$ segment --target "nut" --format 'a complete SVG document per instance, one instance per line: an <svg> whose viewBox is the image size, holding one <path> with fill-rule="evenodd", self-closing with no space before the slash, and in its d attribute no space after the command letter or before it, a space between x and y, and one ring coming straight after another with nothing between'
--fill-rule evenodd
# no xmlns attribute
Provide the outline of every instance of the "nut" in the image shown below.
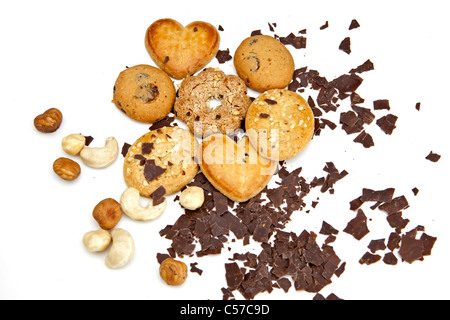
<svg viewBox="0 0 450 320"><path fill-rule="evenodd" d="M81 150L80 154L81 158L86 165L95 168L104 168L108 166L114 162L118 155L119 149L117 140L113 137L108 137L105 142L105 146L100 148L93 148L85 147Z"/></svg>
<svg viewBox="0 0 450 320"><path fill-rule="evenodd" d="M140 195L138 190L132 187L130 187L125 190L121 196L120 200L120 204L123 211L129 217L134 220L141 221L146 221L153 220L160 216L164 211L166 207L166 200L163 202L155 206L153 205L153 201L150 201L146 207L140 206Z"/></svg>
<svg viewBox="0 0 450 320"><path fill-rule="evenodd" d="M101 201L94 207L93 214L94 218L102 229L107 230L113 229L117 224L120 220L122 216L122 211L119 203L115 200L111 198L108 198Z"/></svg>
<svg viewBox="0 0 450 320"><path fill-rule="evenodd" d="M80 175L81 171L80 165L76 162L70 159L63 157L59 157L61 158L56 159L53 164L53 169L56 174L60 177L65 180L70 181L74 180Z"/></svg>
<svg viewBox="0 0 450 320"><path fill-rule="evenodd" d="M161 263L159 271L161 277L167 284L172 286L176 286L180 285L184 283L187 277L187 268L186 264L180 261L175 260L171 258L167 258Z"/></svg>
<svg viewBox="0 0 450 320"><path fill-rule="evenodd" d="M91 252L100 252L106 250L109 246L111 242L112 238L109 232L103 229L99 229L99 230L87 232L83 237L82 241L86 248Z"/></svg>
<svg viewBox="0 0 450 320"><path fill-rule="evenodd" d="M195 210L199 208L203 205L204 199L204 193L203 189L199 187L193 186L194 187L189 187L182 191L180 195L180 199L179 200L181 205L185 208L189 210Z"/></svg>
<svg viewBox="0 0 450 320"><path fill-rule="evenodd" d="M38 115L34 120L34 125L37 130L44 133L50 133L55 131L60 127L62 120L63 117L61 111L55 108L51 108L47 110L42 114Z"/></svg>
<svg viewBox="0 0 450 320"><path fill-rule="evenodd" d="M75 155L79 154L82 149L83 149L85 145L86 139L83 135L79 134L71 134L63 138L63 139L61 144L64 151L70 155Z"/></svg>
<svg viewBox="0 0 450 320"><path fill-rule="evenodd" d="M105 260L107 267L114 269L122 267L129 263L133 257L135 248L133 239L129 232L119 228L111 230L112 244L111 248Z"/></svg>

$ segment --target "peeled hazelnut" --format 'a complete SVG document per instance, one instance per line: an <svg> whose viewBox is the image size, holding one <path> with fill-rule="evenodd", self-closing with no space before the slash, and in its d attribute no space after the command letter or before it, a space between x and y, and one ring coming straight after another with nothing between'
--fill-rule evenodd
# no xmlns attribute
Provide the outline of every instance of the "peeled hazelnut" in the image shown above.
<svg viewBox="0 0 450 320"><path fill-rule="evenodd" d="M61 111L55 108L52 108L47 110L42 114L38 115L34 120L34 125L38 131L45 133L50 133L55 131L60 127L62 120L63 117Z"/></svg>
<svg viewBox="0 0 450 320"><path fill-rule="evenodd" d="M194 187L189 187L182 191L180 195L180 204L185 208L189 210L195 210L199 208L203 205L204 201L204 193L203 189L199 187L193 186Z"/></svg>
<svg viewBox="0 0 450 320"><path fill-rule="evenodd" d="M70 155L76 155L80 153L80 152L84 147L86 142L86 138L83 135L79 134L71 134L63 138L63 139L61 144L64 151Z"/></svg>
<svg viewBox="0 0 450 320"><path fill-rule="evenodd" d="M114 228L120 220L122 216L122 211L119 203L115 200L111 198L107 198L99 202L95 207L93 211L93 216L101 228L105 230L109 230Z"/></svg>
<svg viewBox="0 0 450 320"><path fill-rule="evenodd" d="M171 258L167 258L161 263L159 271L161 277L167 284L172 286L176 286L180 285L184 283L187 277L187 268L186 264L180 261L175 260Z"/></svg>
<svg viewBox="0 0 450 320"><path fill-rule="evenodd" d="M60 177L65 180L70 181L74 180L80 175L81 171L80 165L76 162L72 160L67 158L62 157L57 159L56 159L53 164L53 169L56 174Z"/></svg>

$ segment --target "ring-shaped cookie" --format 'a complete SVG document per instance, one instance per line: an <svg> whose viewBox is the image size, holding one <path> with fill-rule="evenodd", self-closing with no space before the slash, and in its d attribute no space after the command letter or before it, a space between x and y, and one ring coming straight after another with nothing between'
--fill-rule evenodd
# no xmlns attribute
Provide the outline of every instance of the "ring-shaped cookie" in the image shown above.
<svg viewBox="0 0 450 320"><path fill-rule="evenodd" d="M178 119L186 123L191 132L200 137L219 132L226 134L231 134L241 127L241 122L245 117L248 109L251 103L251 99L247 95L247 87L242 79L234 75L227 75L219 69L208 68L194 76L190 76L184 79L181 84L178 91L178 98L175 102L174 109ZM221 105L213 109L210 104L211 100L219 100Z"/></svg>

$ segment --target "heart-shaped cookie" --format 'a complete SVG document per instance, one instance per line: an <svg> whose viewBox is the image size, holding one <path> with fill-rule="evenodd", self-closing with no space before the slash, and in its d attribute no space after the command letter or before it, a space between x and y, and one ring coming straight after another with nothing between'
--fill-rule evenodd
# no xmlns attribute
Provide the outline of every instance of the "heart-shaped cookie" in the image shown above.
<svg viewBox="0 0 450 320"><path fill-rule="evenodd" d="M218 134L214 134L203 140L201 148L202 152L202 158L200 162L200 166L203 173L212 185L220 192L233 201L244 202L260 193L270 181L277 168L277 163L266 159L259 156L258 152L251 146L247 137L245 137L238 143L226 135Z"/></svg>
<svg viewBox="0 0 450 320"><path fill-rule="evenodd" d="M192 74L206 66L215 56L219 48L220 38L219 34L216 28L207 22L197 21L191 23L185 27L178 22L172 19L161 19L152 23L147 29L145 39L145 46L151 57L158 67L163 70L173 78L180 79Z"/></svg>

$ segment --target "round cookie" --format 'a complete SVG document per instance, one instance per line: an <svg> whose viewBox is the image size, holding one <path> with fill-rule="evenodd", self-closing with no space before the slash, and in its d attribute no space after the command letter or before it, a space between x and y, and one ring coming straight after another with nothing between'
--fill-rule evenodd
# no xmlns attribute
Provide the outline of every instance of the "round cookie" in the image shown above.
<svg viewBox="0 0 450 320"><path fill-rule="evenodd" d="M258 150L259 154L264 157L274 160L286 160L292 158L301 152L308 144L313 137L315 124L313 112L306 101L297 93L284 89L273 89L265 92L253 101L247 113L245 123L248 136L253 147Z"/></svg>
<svg viewBox="0 0 450 320"><path fill-rule="evenodd" d="M295 69L294 60L288 49L279 41L272 37L264 35L258 35L247 38L240 44L235 53L234 58L234 64L238 75L246 82L247 86L259 92L263 92L271 89L280 88L285 88L292 80L293 74Z"/></svg>
<svg viewBox="0 0 450 320"><path fill-rule="evenodd" d="M176 95L176 91L173 83L169 76L164 71L152 66L143 64L127 68L119 74L114 86L113 95L113 101L118 108L131 118L137 121L147 123L153 123L161 120L172 110Z"/></svg>
<svg viewBox="0 0 450 320"><path fill-rule="evenodd" d="M220 132L224 134L231 134L241 127L241 121L245 118L248 108L251 103L251 99L247 95L247 87L242 79L234 75L227 75L219 69L207 68L196 75L185 78L180 85L178 92L178 97L174 106L174 110L177 118L185 122L190 130L197 136L206 136L210 134ZM210 100L220 100L221 105L212 110L210 105Z"/></svg>
<svg viewBox="0 0 450 320"><path fill-rule="evenodd" d="M127 186L136 188L142 197L150 197L153 192L160 187L164 187L166 196L178 192L194 178L198 171L198 165L196 161L199 150L199 144L193 135L187 130L176 126L174 127L164 127L149 132L141 137L129 148L124 160L123 174Z"/></svg>

